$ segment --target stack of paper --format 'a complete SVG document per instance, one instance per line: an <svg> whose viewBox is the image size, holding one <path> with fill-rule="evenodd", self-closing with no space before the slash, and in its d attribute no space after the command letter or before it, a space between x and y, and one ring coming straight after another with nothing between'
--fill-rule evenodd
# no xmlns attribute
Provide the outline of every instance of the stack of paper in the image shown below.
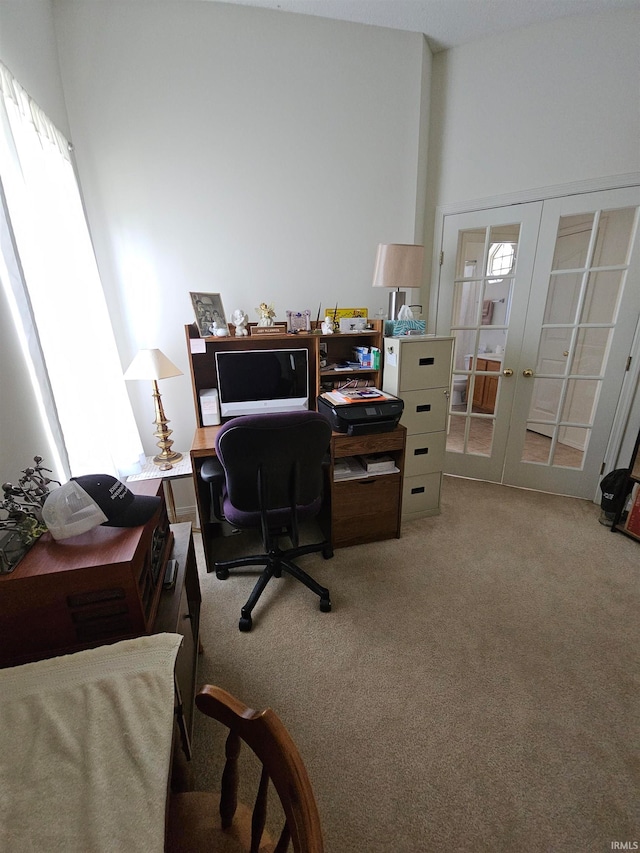
<svg viewBox="0 0 640 853"><path fill-rule="evenodd" d="M395 399L392 395L375 388L369 388L353 389L345 388L341 391L334 390L325 392L322 396L336 405L345 405L355 403L379 402L389 399Z"/></svg>
<svg viewBox="0 0 640 853"><path fill-rule="evenodd" d="M364 468L357 457L343 457L335 460L334 467L334 481L362 477L366 475Z"/></svg>

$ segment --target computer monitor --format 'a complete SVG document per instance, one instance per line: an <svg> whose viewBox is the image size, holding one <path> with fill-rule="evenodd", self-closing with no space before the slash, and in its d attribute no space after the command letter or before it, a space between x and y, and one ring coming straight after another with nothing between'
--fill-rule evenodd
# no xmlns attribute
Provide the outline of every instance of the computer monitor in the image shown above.
<svg viewBox="0 0 640 853"><path fill-rule="evenodd" d="M215 353L220 411L222 418L251 414L305 410L309 408L309 370L307 349L266 349L262 350L223 350Z"/></svg>

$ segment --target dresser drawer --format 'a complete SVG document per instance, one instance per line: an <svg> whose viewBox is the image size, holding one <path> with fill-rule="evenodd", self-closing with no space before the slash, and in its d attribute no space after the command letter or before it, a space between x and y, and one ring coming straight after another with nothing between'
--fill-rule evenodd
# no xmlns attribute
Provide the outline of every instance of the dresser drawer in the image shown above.
<svg viewBox="0 0 640 853"><path fill-rule="evenodd" d="M403 519L410 519L416 517L439 514L440 508L441 472L435 472L428 474L405 477L403 488Z"/></svg>
<svg viewBox="0 0 640 853"><path fill-rule="evenodd" d="M334 547L339 547L400 536L399 509L401 490L401 479L399 474L389 474L345 481L333 484L332 495L332 539Z"/></svg>
<svg viewBox="0 0 640 853"><path fill-rule="evenodd" d="M400 395L404 403L404 407L401 421L402 425L406 427L408 434L432 432L445 430L446 426L448 397L448 386L407 392Z"/></svg>
<svg viewBox="0 0 640 853"><path fill-rule="evenodd" d="M405 476L409 476L427 474L442 470L446 444L446 432L443 430L439 432L408 435L407 440L405 458Z"/></svg>

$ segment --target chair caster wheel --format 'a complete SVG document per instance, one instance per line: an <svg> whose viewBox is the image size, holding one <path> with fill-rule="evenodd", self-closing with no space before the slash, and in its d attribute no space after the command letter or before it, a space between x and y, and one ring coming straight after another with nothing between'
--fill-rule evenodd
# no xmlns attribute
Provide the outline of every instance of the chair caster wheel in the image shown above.
<svg viewBox="0 0 640 853"><path fill-rule="evenodd" d="M331 610L331 603L330 599L326 598L328 599L321 599L320 602L320 611L323 612L330 612Z"/></svg>
<svg viewBox="0 0 640 853"><path fill-rule="evenodd" d="M239 621L239 630L243 632L249 632L252 627L252 620L251 616L247 617L242 616Z"/></svg>
<svg viewBox="0 0 640 853"><path fill-rule="evenodd" d="M333 557L334 553L333 549L330 545L325 547L322 550L322 555L324 559L329 559Z"/></svg>
<svg viewBox="0 0 640 853"><path fill-rule="evenodd" d="M229 575L229 569L220 568L216 570L216 575L217 579L221 580L225 580L228 579Z"/></svg>

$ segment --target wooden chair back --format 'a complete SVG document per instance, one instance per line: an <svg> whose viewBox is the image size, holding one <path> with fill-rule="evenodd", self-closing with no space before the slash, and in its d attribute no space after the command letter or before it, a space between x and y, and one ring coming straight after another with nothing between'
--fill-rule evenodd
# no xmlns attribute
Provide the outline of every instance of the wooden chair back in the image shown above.
<svg viewBox="0 0 640 853"><path fill-rule="evenodd" d="M201 712L225 725L229 730L226 743L220 794L190 792L172 795L169 812L167 850L171 853L206 851L245 851L249 853L286 853L291 842L294 853L324 853L319 815L309 777L296 745L278 716L270 708L256 712L219 687L205 685L196 697L196 705ZM252 750L262 766L255 802L252 810L238 800L239 772L238 759L243 741ZM285 821L278 839L274 842L266 830L268 793L271 782L278 796Z"/></svg>

